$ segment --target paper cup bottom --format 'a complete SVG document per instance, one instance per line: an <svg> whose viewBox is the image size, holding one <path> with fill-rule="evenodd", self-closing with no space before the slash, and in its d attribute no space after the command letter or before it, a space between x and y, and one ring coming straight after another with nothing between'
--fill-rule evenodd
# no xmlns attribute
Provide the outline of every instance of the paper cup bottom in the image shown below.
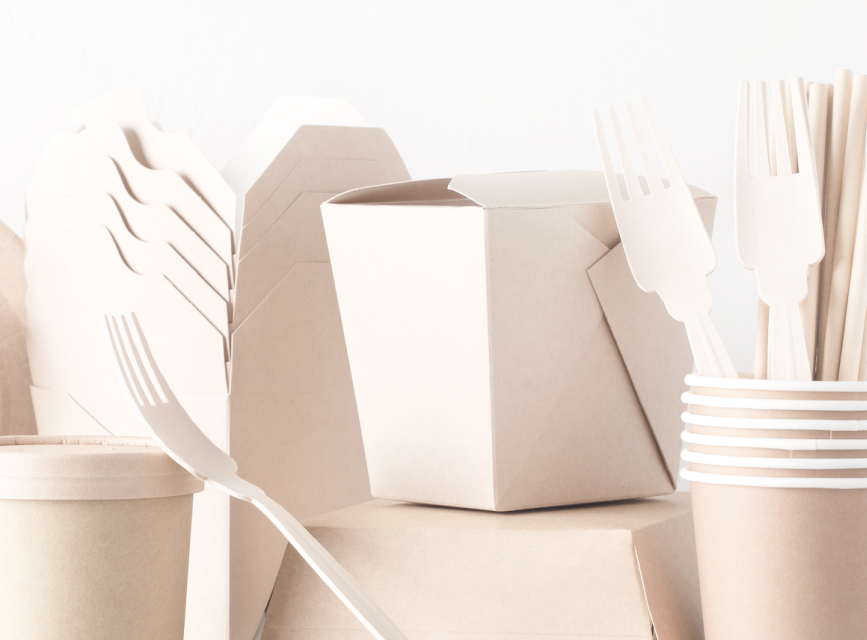
<svg viewBox="0 0 867 640"><path fill-rule="evenodd" d="M182 640L183 634L193 495L123 500L0 500L0 611L0 640Z"/></svg>
<svg viewBox="0 0 867 640"><path fill-rule="evenodd" d="M691 489L706 640L814 640L828 638L867 639L867 527L867 489L804 489L717 485L693 481Z"/></svg>

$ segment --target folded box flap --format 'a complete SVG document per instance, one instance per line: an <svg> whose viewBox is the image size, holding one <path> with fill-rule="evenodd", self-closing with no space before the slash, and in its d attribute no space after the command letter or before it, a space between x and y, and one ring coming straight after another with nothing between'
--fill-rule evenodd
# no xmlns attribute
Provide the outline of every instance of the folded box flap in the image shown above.
<svg viewBox="0 0 867 640"><path fill-rule="evenodd" d="M681 429L680 414L682 410L680 395L686 389L683 379L684 374L692 369L693 359L683 325L670 317L658 295L640 290L631 275L622 244L618 245L588 269L588 274L631 380L633 387L665 461L672 483L672 490L676 487L681 445L679 437Z"/></svg>

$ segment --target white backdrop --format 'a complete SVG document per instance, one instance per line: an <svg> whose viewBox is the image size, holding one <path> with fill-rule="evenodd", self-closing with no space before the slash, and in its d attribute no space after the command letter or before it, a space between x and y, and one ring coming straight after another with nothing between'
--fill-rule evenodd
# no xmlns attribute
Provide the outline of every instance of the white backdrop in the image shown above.
<svg viewBox="0 0 867 640"><path fill-rule="evenodd" d="M809 80L830 82L840 66L867 73L867 2L721 2L450 2L254 2L159 0L142 3L110 1L48 2L3 0L0 15L0 219L21 234L24 218L23 195L30 176L50 134L74 130L67 117L72 107L111 88L135 84L144 94L151 114L166 131L186 130L220 169L276 97L287 94L346 98L372 125L384 127L394 140L414 178L446 177L458 173L550 169L601 169L590 117L591 110L648 93L687 180L720 196L714 242L720 262L710 281L715 298L713 317L739 369L751 368L756 294L753 275L738 266L734 251L732 200L734 124L738 80L745 78L771 80L797 74Z"/></svg>

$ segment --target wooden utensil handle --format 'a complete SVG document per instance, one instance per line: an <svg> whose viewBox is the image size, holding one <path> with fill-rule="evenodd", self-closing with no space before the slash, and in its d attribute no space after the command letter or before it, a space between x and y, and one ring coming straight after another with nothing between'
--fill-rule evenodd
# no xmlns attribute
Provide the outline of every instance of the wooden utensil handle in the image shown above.
<svg viewBox="0 0 867 640"><path fill-rule="evenodd" d="M774 380L795 380L808 381L812 380L812 369L808 355L799 305L799 301L787 301L783 303L769 305L769 335L768 378Z"/></svg>
<svg viewBox="0 0 867 640"><path fill-rule="evenodd" d="M704 376L738 378L737 373L714 326L707 313L691 315L685 320L685 324L690 345L699 374Z"/></svg>
<svg viewBox="0 0 867 640"><path fill-rule="evenodd" d="M253 498L252 503L274 523L301 556L359 620L371 634L379 640L407 640L404 635L378 606L367 596L359 585L320 543L287 511L277 502L266 496Z"/></svg>

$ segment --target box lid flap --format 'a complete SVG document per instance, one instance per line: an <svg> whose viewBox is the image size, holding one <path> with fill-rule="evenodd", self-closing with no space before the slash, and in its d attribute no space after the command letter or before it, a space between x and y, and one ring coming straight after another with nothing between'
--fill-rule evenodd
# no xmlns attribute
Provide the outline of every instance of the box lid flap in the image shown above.
<svg viewBox="0 0 867 640"><path fill-rule="evenodd" d="M572 204L601 204L610 202L603 172L569 170L571 171L538 171L510 173L461 175L455 177L449 184L449 189L461 194L488 209L505 208L541 208ZM715 197L701 189L690 187L694 198Z"/></svg>

